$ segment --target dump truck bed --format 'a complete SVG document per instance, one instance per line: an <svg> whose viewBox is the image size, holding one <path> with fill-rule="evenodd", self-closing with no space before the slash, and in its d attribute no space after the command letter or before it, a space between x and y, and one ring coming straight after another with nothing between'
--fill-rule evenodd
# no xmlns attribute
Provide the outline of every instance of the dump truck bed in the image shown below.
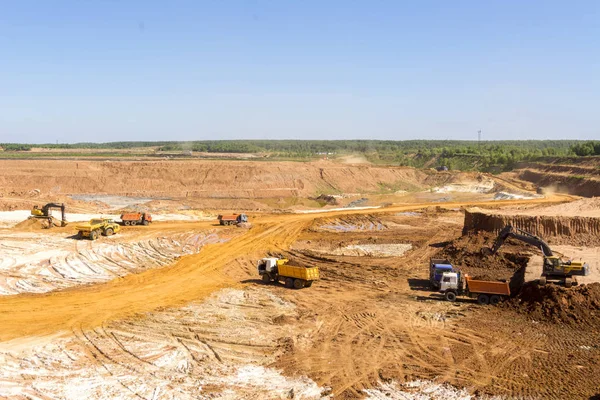
<svg viewBox="0 0 600 400"><path fill-rule="evenodd" d="M92 225L88 223L83 223L78 225L74 228L77 230L84 231L88 231L92 230Z"/></svg>
<svg viewBox="0 0 600 400"><path fill-rule="evenodd" d="M138 220L142 219L143 215L142 213L125 213L121 215L121 219L124 220Z"/></svg>
<svg viewBox="0 0 600 400"><path fill-rule="evenodd" d="M226 220L230 221L231 220L235 221L237 218L239 214L234 214L230 215L219 215L218 218L220 220Z"/></svg>
<svg viewBox="0 0 600 400"><path fill-rule="evenodd" d="M468 290L472 293L494 294L504 296L510 296L510 290L508 282L491 281L475 280L471 279L467 274L465 278Z"/></svg>
<svg viewBox="0 0 600 400"><path fill-rule="evenodd" d="M300 266L280 265L278 267L278 275L282 276L302 279L307 281L318 280L319 278L319 269L316 267L311 267L309 268Z"/></svg>

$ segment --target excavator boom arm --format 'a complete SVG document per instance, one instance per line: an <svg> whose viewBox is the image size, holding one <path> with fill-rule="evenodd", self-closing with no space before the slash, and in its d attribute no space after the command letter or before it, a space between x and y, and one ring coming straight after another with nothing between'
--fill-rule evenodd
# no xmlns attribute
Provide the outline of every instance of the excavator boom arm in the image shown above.
<svg viewBox="0 0 600 400"><path fill-rule="evenodd" d="M52 208L60 209L61 211L61 219L64 223L65 219L65 207L64 203L49 203L45 205L44 205L42 209L42 211L45 216L49 216L49 210Z"/></svg>
<svg viewBox="0 0 600 400"><path fill-rule="evenodd" d="M518 230L518 234L515 230L511 225L507 225L502 229L497 238L492 248L492 254L495 254L507 239L510 237L514 238L523 242L534 246L540 248L544 255L545 256L553 256L553 252L547 243L542 239L536 236L522 230Z"/></svg>

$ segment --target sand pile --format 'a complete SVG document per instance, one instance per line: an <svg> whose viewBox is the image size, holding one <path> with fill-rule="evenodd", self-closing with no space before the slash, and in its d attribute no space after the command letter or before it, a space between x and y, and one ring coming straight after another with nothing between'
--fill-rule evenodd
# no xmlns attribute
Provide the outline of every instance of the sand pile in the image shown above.
<svg viewBox="0 0 600 400"><path fill-rule="evenodd" d="M585 324L597 326L600 321L600 283L595 283L574 287L569 289L556 285L550 285L540 286L535 283L529 283L524 285L520 294L514 299L504 305L529 316L536 321L571 324Z"/></svg>
<svg viewBox="0 0 600 400"><path fill-rule="evenodd" d="M29 218L15 225L15 228L24 231L33 231L50 228L50 224L47 219L37 218Z"/></svg>

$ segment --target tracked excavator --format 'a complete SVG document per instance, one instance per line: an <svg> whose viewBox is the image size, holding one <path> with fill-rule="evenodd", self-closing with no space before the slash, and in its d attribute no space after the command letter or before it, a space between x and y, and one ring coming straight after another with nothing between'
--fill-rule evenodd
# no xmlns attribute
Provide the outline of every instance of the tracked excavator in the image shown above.
<svg viewBox="0 0 600 400"><path fill-rule="evenodd" d="M65 207L64 203L49 203L41 207L35 205L31 211L31 218L47 219L50 223L49 227L53 226L52 225L52 217L50 214L51 209L61 209L61 225L63 227L67 225L65 214Z"/></svg>
<svg viewBox="0 0 600 400"><path fill-rule="evenodd" d="M510 225L506 225L500 232L491 250L491 254L495 254L508 238L513 238L539 248L542 252L543 256L543 265L542 274L539 280L539 285L544 285L548 282L559 283L563 283L567 287L578 284L576 276L587 276L589 273L589 265L581 261L577 262L570 260L564 260L560 257L555 255L549 246L543 239L528 232L514 228Z"/></svg>

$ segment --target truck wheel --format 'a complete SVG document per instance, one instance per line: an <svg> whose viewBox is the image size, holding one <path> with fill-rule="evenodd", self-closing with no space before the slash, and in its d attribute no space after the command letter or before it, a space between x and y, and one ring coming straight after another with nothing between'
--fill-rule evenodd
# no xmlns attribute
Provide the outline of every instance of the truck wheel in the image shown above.
<svg viewBox="0 0 600 400"><path fill-rule="evenodd" d="M543 276L538 280L539 285L541 286L545 286L547 283L547 278Z"/></svg>
<svg viewBox="0 0 600 400"><path fill-rule="evenodd" d="M134 226L137 224L137 221L131 221L131 225Z"/></svg>
<svg viewBox="0 0 600 400"><path fill-rule="evenodd" d="M313 282L314 281L307 281L304 286L305 287L307 288L312 286Z"/></svg>
<svg viewBox="0 0 600 400"><path fill-rule="evenodd" d="M149 221L145 220L144 219L143 224L144 226L148 226L149 225Z"/></svg>
<svg viewBox="0 0 600 400"><path fill-rule="evenodd" d="M105 232L106 237L107 236L111 236L114 232L112 228L107 228Z"/></svg>
<svg viewBox="0 0 600 400"><path fill-rule="evenodd" d="M130 225L130 221L124 221L124 223L123 221L124 225L129 226Z"/></svg>
<svg viewBox="0 0 600 400"><path fill-rule="evenodd" d="M95 229L94 231L90 232L90 239L92 240L96 240L98 237L98 233Z"/></svg>
<svg viewBox="0 0 600 400"><path fill-rule="evenodd" d="M489 304L490 300L489 296L485 294L480 294L477 299L477 300L480 305L485 305Z"/></svg>
<svg viewBox="0 0 600 400"><path fill-rule="evenodd" d="M456 301L457 296L456 293L455 293L451 291L447 291L444 296L446 300L452 302Z"/></svg>
<svg viewBox="0 0 600 400"><path fill-rule="evenodd" d="M501 301L501 297L497 295L492 295L489 300L491 305L496 305Z"/></svg>
<svg viewBox="0 0 600 400"><path fill-rule="evenodd" d="M566 288L570 288L571 287L573 282L571 278L567 277L566 279L565 277L565 286Z"/></svg>
<svg viewBox="0 0 600 400"><path fill-rule="evenodd" d="M262 275L262 282L266 284L268 284L272 281L271 280L270 276L266 273Z"/></svg>
<svg viewBox="0 0 600 400"><path fill-rule="evenodd" d="M305 281L301 279L295 279L293 283L294 288L297 289L302 289L305 285Z"/></svg>
<svg viewBox="0 0 600 400"><path fill-rule="evenodd" d="M285 279L285 287L290 288L292 288L294 285L294 279L289 277Z"/></svg>

